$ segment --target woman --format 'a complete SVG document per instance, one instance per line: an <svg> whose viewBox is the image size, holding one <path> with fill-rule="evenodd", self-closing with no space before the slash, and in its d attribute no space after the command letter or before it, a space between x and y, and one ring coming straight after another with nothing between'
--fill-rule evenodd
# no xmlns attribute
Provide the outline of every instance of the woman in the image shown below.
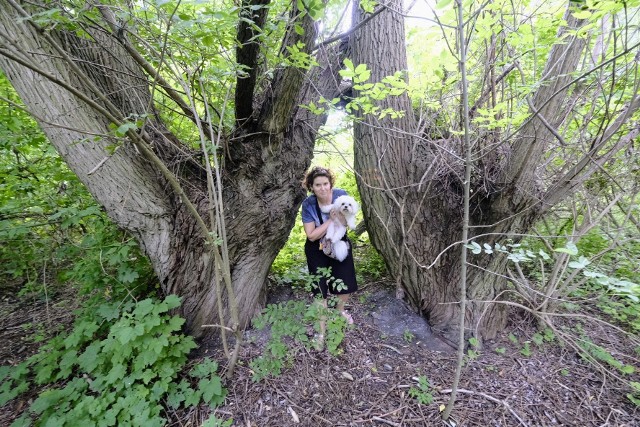
<svg viewBox="0 0 640 427"><path fill-rule="evenodd" d="M327 278L321 278L317 286L312 290L315 296L322 295L325 307L328 293L337 295L338 299L337 308L345 318L349 324L353 324L353 320L350 314L345 311L345 304L349 299L350 294L358 289L352 252L352 246L349 241L349 252L347 258L341 261L331 258L324 254L320 246L320 239L327 233L330 216L320 211L323 207L332 204L337 197L347 194L345 190L333 188L334 176L330 170L322 167L314 167L306 175L303 182L304 189L314 194L307 197L302 204L302 220L307 239L305 245L305 252L309 272L314 275L318 274L318 269L330 267L332 277L340 280L345 284L338 289L332 284L336 281L331 280L331 287L327 283ZM321 335L317 338L322 341L324 333L324 322L321 322Z"/></svg>

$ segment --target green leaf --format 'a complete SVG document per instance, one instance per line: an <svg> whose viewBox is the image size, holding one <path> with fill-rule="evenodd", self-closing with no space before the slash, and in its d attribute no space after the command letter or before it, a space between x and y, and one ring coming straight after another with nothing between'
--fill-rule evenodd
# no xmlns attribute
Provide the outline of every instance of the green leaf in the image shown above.
<svg viewBox="0 0 640 427"><path fill-rule="evenodd" d="M127 344L134 339L137 335L135 331L132 327L125 326L125 327L112 328L112 333L115 338L123 345Z"/></svg>
<svg viewBox="0 0 640 427"><path fill-rule="evenodd" d="M211 35L205 35L201 40L204 46L210 47L214 46L215 42L215 38Z"/></svg>
<svg viewBox="0 0 640 427"><path fill-rule="evenodd" d="M635 370L634 366L629 365L625 365L620 368L620 370L621 372L629 375L634 373L635 371Z"/></svg>
<svg viewBox="0 0 640 427"><path fill-rule="evenodd" d="M202 391L198 390L197 391L193 390L189 390L191 391L185 393L185 406L194 406L199 404L202 395Z"/></svg>
<svg viewBox="0 0 640 427"><path fill-rule="evenodd" d="M87 373L91 373L98 365L102 360L98 357L98 353L100 353L100 349L102 346L102 342L94 342L86 348L84 352L78 357L78 364L83 371Z"/></svg>
<svg viewBox="0 0 640 427"><path fill-rule="evenodd" d="M64 355L60 361L59 366L61 372L60 373L61 378L65 378L72 373L73 366L79 361L77 353L75 350L68 350Z"/></svg>
<svg viewBox="0 0 640 427"><path fill-rule="evenodd" d="M118 280L123 283L134 283L136 279L138 279L140 276L138 272L132 268L130 268L127 266L122 266L122 267L118 272Z"/></svg>
<svg viewBox="0 0 640 427"><path fill-rule="evenodd" d="M96 314L101 317L107 321L111 321L119 317L120 311L117 305L113 304L101 304L96 311Z"/></svg>
<svg viewBox="0 0 640 427"><path fill-rule="evenodd" d="M134 130L138 128L136 124L136 123L129 122L125 122L125 123L121 125L117 128L115 132L116 136L122 137L126 135L126 133L130 130Z"/></svg>
<svg viewBox="0 0 640 427"><path fill-rule="evenodd" d="M576 246L573 242L567 242L565 246L566 247L557 248L553 250L556 252L565 253L571 255L576 255L578 254L578 250Z"/></svg>
<svg viewBox="0 0 640 427"><path fill-rule="evenodd" d="M224 395L222 386L221 381L219 377L215 377L210 379L201 379L198 383L199 390L203 391L202 392L202 398L204 402L212 406L216 406L224 400Z"/></svg>
<svg viewBox="0 0 640 427"><path fill-rule="evenodd" d="M106 380L108 384L114 384L123 379L126 373L126 368L124 365L120 364L115 364L109 372L107 376L106 375Z"/></svg>
<svg viewBox="0 0 640 427"><path fill-rule="evenodd" d="M366 12L369 13L373 13L376 5L377 5L377 2L373 0L361 0L359 3L361 8Z"/></svg>
<svg viewBox="0 0 640 427"><path fill-rule="evenodd" d="M138 303L135 310L134 309L133 315L139 317L143 317L147 315L153 311L156 306L156 305L152 299L148 298Z"/></svg>
<svg viewBox="0 0 640 427"><path fill-rule="evenodd" d="M32 421L27 411L25 411L21 416L12 423L10 427L29 427L32 425Z"/></svg>
<svg viewBox="0 0 640 427"><path fill-rule="evenodd" d="M164 301L167 305L168 309L173 309L179 307L181 302L181 298L178 296L174 294L167 296Z"/></svg>
<svg viewBox="0 0 640 427"><path fill-rule="evenodd" d="M572 13L572 14L576 19L580 19L580 20L584 19L588 19L592 14L592 12L588 10L580 10L582 11L577 11Z"/></svg>
<svg viewBox="0 0 640 427"><path fill-rule="evenodd" d="M436 4L436 9L443 9L450 5L452 1L453 0L438 0Z"/></svg>
<svg viewBox="0 0 640 427"><path fill-rule="evenodd" d="M184 323L185 323L185 319L183 318L178 317L174 317L169 320L167 327L169 331L179 331Z"/></svg>
<svg viewBox="0 0 640 427"><path fill-rule="evenodd" d="M355 73L355 68L353 63L349 58L345 58L343 61L343 63L348 71L351 71L352 74Z"/></svg>
<svg viewBox="0 0 640 427"><path fill-rule="evenodd" d="M479 254L482 252L482 248L481 247L477 242L473 241L469 243L464 246L471 250L473 254Z"/></svg>
<svg viewBox="0 0 640 427"><path fill-rule="evenodd" d="M217 372L218 368L218 364L215 360L207 359L201 363L197 364L188 374L192 376L198 378L202 378L213 375Z"/></svg>
<svg viewBox="0 0 640 427"><path fill-rule="evenodd" d="M41 414L49 408L56 406L60 399L62 393L57 388L52 390L47 390L41 393L37 399L31 404L30 411L31 411L37 414Z"/></svg>

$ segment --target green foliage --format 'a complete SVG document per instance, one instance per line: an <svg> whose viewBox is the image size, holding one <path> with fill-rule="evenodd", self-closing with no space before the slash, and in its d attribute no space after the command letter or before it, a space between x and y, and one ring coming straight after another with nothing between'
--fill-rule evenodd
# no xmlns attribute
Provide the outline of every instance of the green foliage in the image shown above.
<svg viewBox="0 0 640 427"><path fill-rule="evenodd" d="M359 5L363 10L364 11L368 13L373 13L376 5L379 4L374 0L360 0Z"/></svg>
<svg viewBox="0 0 640 427"><path fill-rule="evenodd" d="M464 358L468 361L469 360L474 360L478 358L480 353L479 352L479 341L476 337L472 337L468 339L469 343L469 348L467 349L467 353Z"/></svg>
<svg viewBox="0 0 640 427"><path fill-rule="evenodd" d="M35 425L85 425L160 426L167 424L162 415L164 400L172 408L193 406L203 402L213 407L223 402L226 392L217 374L217 362L206 360L189 371L188 377L198 385L194 387L186 380L176 381L187 360L187 355L196 345L191 337L179 333L184 319L170 315L169 311L179 306L180 298L169 295L164 301L143 300L136 303L104 304L78 318L69 334L58 336L44 345L36 355L14 368L3 367L1 372L0 405L31 388L33 384L47 385L16 425L29 425L31 416L36 418Z"/></svg>
<svg viewBox="0 0 640 427"><path fill-rule="evenodd" d="M21 285L22 293L45 294L45 283L49 293L55 292L58 283L66 282L77 286L81 294L93 293L99 303L101 298L120 298L130 294L137 296L146 291L153 275L150 264L140 251L134 240L114 226L77 178L68 168L33 121L23 110L0 104L0 113L5 117L0 122L0 175L4 176L0 184L0 264L4 265L0 273L0 282ZM14 92L2 76L0 86L4 97L14 102L18 102Z"/></svg>
<svg viewBox="0 0 640 427"><path fill-rule="evenodd" d="M492 246L486 243L482 245L473 241L465 246L475 255L485 254L493 256L504 255L511 262L517 265L530 264L529 274L535 278L539 278L539 282L529 281L529 287L538 287L539 291L526 288L518 285L519 281L513 280L521 294L532 301L536 301L539 295L550 295L555 299L562 299L572 296L584 296L591 292L599 295L599 307L606 313L623 322L633 330L640 330L640 284L607 274L607 265L597 265L580 253L579 246L571 240L554 249L551 255L542 249L530 250L527 244L504 244L496 243ZM559 267L566 273L558 275L548 273Z"/></svg>
<svg viewBox="0 0 640 427"><path fill-rule="evenodd" d="M322 0L297 0L297 5L298 9L304 13L302 14L307 13L313 20L317 20L321 18L324 12L324 8L325 4Z"/></svg>
<svg viewBox="0 0 640 427"><path fill-rule="evenodd" d="M301 345L306 348L310 348L312 343L307 334L309 328L320 334L320 321L326 321L325 341L328 351L335 356L340 353L339 346L344 338L344 332L347 326L346 320L335 309L327 308L319 301L307 306L304 301L289 301L281 303L268 305L253 321L253 326L259 330L270 328L270 338L262 355L250 362L254 381L259 381L270 376L277 376L281 374L283 369L292 364Z"/></svg>
<svg viewBox="0 0 640 427"><path fill-rule="evenodd" d="M517 337L512 333L511 332L508 336L508 338L512 344L517 345L519 341Z"/></svg>
<svg viewBox="0 0 640 427"><path fill-rule="evenodd" d="M404 111L400 111L389 108L384 109L379 106L379 102L389 97L402 95L406 93L408 89L408 84L406 80L406 74L400 70L393 75L384 77L380 82L371 83L367 81L371 78L371 73L366 64L358 64L356 67L350 59L344 59L344 68L339 72L342 77L353 81L353 89L358 91L358 96L350 101L345 108L347 112L361 111L363 115L369 114L377 116L378 119L382 119L387 116L394 118L402 117L407 113Z"/></svg>
<svg viewBox="0 0 640 427"><path fill-rule="evenodd" d="M204 422L201 427L231 427L233 423L233 419L231 419L224 421L217 419L215 415L212 415L210 418L205 421Z"/></svg>
<svg viewBox="0 0 640 427"><path fill-rule="evenodd" d="M634 366L623 362L617 359L613 356L613 352L595 343L590 339L583 335L578 343L583 352L581 355L584 359L590 362L595 361L603 363L616 370L624 376L629 376L634 374L638 369ZM640 406L640 383L633 381L628 381L627 386L631 387L631 392L626 395L629 400L637 406Z"/></svg>
<svg viewBox="0 0 640 427"><path fill-rule="evenodd" d="M408 392L409 396L417 400L418 403L423 404L431 404L433 401L433 396L431 392L431 386L426 376L422 375L413 379L417 380L417 387L411 387Z"/></svg>
<svg viewBox="0 0 640 427"><path fill-rule="evenodd" d="M307 281L306 276L308 273L305 254L304 253L304 246L306 239L306 235L304 231L300 214L299 212L294 226L285 245L281 250L272 264L270 273L272 281L277 285L294 286L303 286Z"/></svg>
<svg viewBox="0 0 640 427"><path fill-rule="evenodd" d="M625 375L632 375L637 370L634 366L623 363L614 358L610 351L601 346L594 343L587 337L583 336L579 343L580 347L585 352L581 355L588 360L592 358L598 361L603 362L619 371L621 373Z"/></svg>
<svg viewBox="0 0 640 427"><path fill-rule="evenodd" d="M404 333L403 331L403 338L407 343L411 343L415 339L415 335L408 329L405 329Z"/></svg>
<svg viewBox="0 0 640 427"><path fill-rule="evenodd" d="M530 341L525 341L523 346L520 351L521 354L526 357L530 357L532 355L532 351L530 347Z"/></svg>
<svg viewBox="0 0 640 427"><path fill-rule="evenodd" d="M304 51L305 47L304 43L299 41L295 45L287 46L286 48L288 55L283 60L285 64L298 68L305 70L308 70L315 66L319 65L318 64L314 57L308 53Z"/></svg>
<svg viewBox="0 0 640 427"><path fill-rule="evenodd" d="M632 387L632 392L627 394L626 397L633 403L637 406L640 406L640 383L632 381L633 382L630 382L631 389Z"/></svg>

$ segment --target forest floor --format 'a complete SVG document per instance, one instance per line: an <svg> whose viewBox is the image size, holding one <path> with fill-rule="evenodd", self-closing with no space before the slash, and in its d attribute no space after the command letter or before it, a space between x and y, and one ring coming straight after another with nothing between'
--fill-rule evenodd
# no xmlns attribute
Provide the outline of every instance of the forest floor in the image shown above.
<svg viewBox="0 0 640 427"><path fill-rule="evenodd" d="M361 287L349 306L356 324L347 330L339 355L333 356L327 351L310 350L300 345L294 347L295 360L279 377L253 382L249 362L262 354L267 337L265 332L250 330L244 334L249 338L241 350L240 359L232 380L227 383L228 395L223 405L213 411L219 419L234 419L233 426L244 427L273 426L536 426L640 426L640 410L625 397L629 390L616 377L587 363L574 351L555 340L537 345L532 338L536 332L532 322L514 313L504 333L467 358L462 372L456 403L449 423L442 422L441 411L449 397L456 364L454 346L432 334L425 320L408 309L403 302L394 298L394 290L380 282ZM59 295L49 300L27 300L3 294L0 303L0 359L4 364L14 364L36 351L38 344L33 337L71 321L73 295ZM614 329L585 327L591 339L607 349L616 359L638 366L638 360L623 355L633 355L635 351L629 340ZM210 410L205 407L167 414L172 426L198 426L209 417ZM30 402L17 399L0 408L0 425L7 425ZM210 356L225 364L219 348L204 341L196 354ZM272 303L305 296L286 291L270 297ZM427 377L430 386L416 394L418 377ZM419 403L415 396L433 399L431 403Z"/></svg>

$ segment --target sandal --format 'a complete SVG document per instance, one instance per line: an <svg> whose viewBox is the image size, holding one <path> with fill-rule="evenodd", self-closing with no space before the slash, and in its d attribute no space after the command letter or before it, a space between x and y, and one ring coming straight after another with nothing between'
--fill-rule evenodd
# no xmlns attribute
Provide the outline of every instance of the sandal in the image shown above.
<svg viewBox="0 0 640 427"><path fill-rule="evenodd" d="M348 325L350 325L354 324L354 321L352 317L348 312L344 311L342 311L341 314L346 320Z"/></svg>

